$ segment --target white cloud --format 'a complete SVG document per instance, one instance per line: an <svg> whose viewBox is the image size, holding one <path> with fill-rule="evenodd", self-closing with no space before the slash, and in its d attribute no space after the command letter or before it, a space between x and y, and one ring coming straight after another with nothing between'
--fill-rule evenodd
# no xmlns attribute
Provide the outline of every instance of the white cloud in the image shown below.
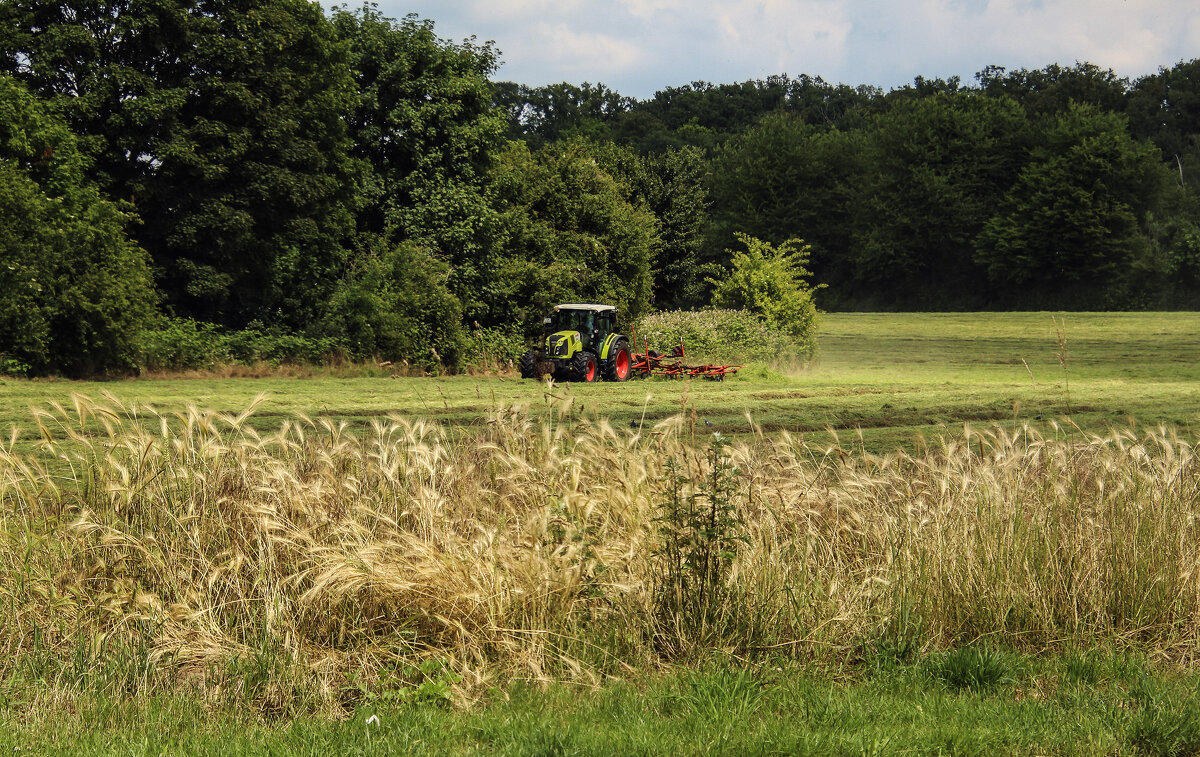
<svg viewBox="0 0 1200 757"><path fill-rule="evenodd" d="M575 31L566 22L554 23L541 23L534 25L529 42L537 48L540 61L548 71L563 72L552 77L554 81L562 80L603 79L596 74L603 72L618 74L631 70L645 59L644 49L632 42L619 39L599 32Z"/></svg>
<svg viewBox="0 0 1200 757"><path fill-rule="evenodd" d="M686 8L686 4L681 0L619 0L619 5L625 9L632 17L643 20L650 20L667 11L675 11Z"/></svg>
<svg viewBox="0 0 1200 757"><path fill-rule="evenodd" d="M781 0L735 0L731 2L709 4L708 11L722 32L721 41L726 51L744 57L778 64L813 52L819 57L840 56L850 27L837 3L830 0L814 0L807 2L785 2Z"/></svg>

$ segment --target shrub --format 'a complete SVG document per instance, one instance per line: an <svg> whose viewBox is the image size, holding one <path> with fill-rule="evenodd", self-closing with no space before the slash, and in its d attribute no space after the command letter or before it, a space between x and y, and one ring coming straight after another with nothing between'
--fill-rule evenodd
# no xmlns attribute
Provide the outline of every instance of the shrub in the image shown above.
<svg viewBox="0 0 1200 757"><path fill-rule="evenodd" d="M192 370L210 368L229 363L233 361L220 327L214 324L200 322L186 318L165 319L157 326L144 331L141 338L142 355L139 364L144 370Z"/></svg>
<svg viewBox="0 0 1200 757"><path fill-rule="evenodd" d="M464 345L461 362L462 369L466 371L501 371L510 369L526 349L526 343L522 334L516 330L506 330L494 328L477 328L468 333Z"/></svg>
<svg viewBox="0 0 1200 757"><path fill-rule="evenodd" d="M84 160L75 138L57 116L9 77L0 76L0 353L0 368L6 373L64 373L77 376L132 369L136 364L136 336L153 314L159 296L153 285L148 255L127 236L126 228L133 220L126 206L105 200L98 188L85 179Z"/></svg>
<svg viewBox="0 0 1200 757"><path fill-rule="evenodd" d="M715 286L712 303L714 307L747 310L760 316L771 327L788 334L810 353L815 346L817 323L817 312L807 278L812 274L805 268L811 248L800 239L790 239L777 247L745 234L738 234L737 238L748 247L746 251L731 251L731 269L719 279L707 280Z"/></svg>
<svg viewBox="0 0 1200 757"><path fill-rule="evenodd" d="M671 311L652 314L640 320L634 327L639 347L647 342L652 348L667 352L682 340L689 358L727 363L771 362L788 362L808 360L813 356L815 344L801 344L786 334L767 325L762 319L747 311L729 310L705 310L701 311Z"/></svg>
<svg viewBox="0 0 1200 757"><path fill-rule="evenodd" d="M346 341L354 358L376 355L394 361L402 360L436 370L444 366L456 367L460 359L464 336L462 325L463 311L461 302L451 292L448 285L449 267L428 250L409 242L393 247L368 251L338 285L324 318L318 328L320 334Z"/></svg>
<svg viewBox="0 0 1200 757"><path fill-rule="evenodd" d="M239 331L227 331L214 324L187 319L163 319L157 326L142 333L140 367L149 370L199 370L234 364L252 365L265 362L276 366L286 363L321 364L348 351L344 341L333 337L312 337L264 328L256 324Z"/></svg>

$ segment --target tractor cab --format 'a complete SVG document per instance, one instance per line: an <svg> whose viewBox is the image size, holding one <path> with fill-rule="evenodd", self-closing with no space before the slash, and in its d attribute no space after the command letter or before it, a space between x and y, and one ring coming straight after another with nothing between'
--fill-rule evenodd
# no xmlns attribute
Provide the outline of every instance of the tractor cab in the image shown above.
<svg viewBox="0 0 1200 757"><path fill-rule="evenodd" d="M595 352L608 336L616 330L616 309L609 305L573 304L563 304L554 307L544 319L544 336L567 335L571 332L578 332L581 348Z"/></svg>

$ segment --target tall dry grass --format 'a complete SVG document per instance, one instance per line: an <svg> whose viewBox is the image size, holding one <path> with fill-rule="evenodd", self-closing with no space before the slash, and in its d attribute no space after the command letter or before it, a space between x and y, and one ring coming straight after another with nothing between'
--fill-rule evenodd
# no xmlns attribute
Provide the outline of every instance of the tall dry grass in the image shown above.
<svg viewBox="0 0 1200 757"><path fill-rule="evenodd" d="M664 608L661 540L668 481L682 482L686 501L703 508L713 458L684 415L636 432L578 418L563 404L549 421L536 422L521 408L495 408L472 436L450 438L438 424L397 416L358 430L299 416L264 434L251 425L253 406L237 417L194 409L175 415L76 396L73 405L35 413L38 449L24 454L16 431L0 453L0 680L42 680L62 689L95 684L119 692L186 686L212 697L243 697L272 712L354 703L352 681L377 681L404 662L433 657L465 677L464 689L507 677L592 679L652 667L665 658L717 648L743 655L764 652L827 660L883 653L904 654L979 639L1034 651L1059 645L1135 645L1145 653L1191 664L1200 640L1200 479L1194 442L1165 429L1139 436L1124 430L1076 444L1043 437L1029 428L965 432L919 454L873 455L812 446L795 437L758 437L727 447L740 538L701 632Z"/></svg>

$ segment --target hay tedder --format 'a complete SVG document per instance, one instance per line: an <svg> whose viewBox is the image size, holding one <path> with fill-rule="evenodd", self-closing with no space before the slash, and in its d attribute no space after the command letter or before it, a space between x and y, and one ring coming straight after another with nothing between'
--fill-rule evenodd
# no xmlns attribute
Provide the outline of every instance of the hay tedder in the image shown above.
<svg viewBox="0 0 1200 757"><path fill-rule="evenodd" d="M668 355L652 350L645 342L638 353L636 335L631 339L615 331L617 310L611 305L589 304L559 304L543 319L544 331L537 347L528 351L522 356L519 366L522 377L539 379L548 374L560 380L591 382L599 378L614 381L624 381L633 376L697 377L720 381L744 367L739 365L685 365L686 353L682 340Z"/></svg>
<svg viewBox="0 0 1200 757"><path fill-rule="evenodd" d="M718 365L714 364L694 365L685 364L686 350L682 340L668 355L649 348L648 344L643 343L643 353L633 353L632 364L633 370L643 376L658 375L673 379L683 377L698 377L722 382L726 376L735 374L744 366L738 365Z"/></svg>

